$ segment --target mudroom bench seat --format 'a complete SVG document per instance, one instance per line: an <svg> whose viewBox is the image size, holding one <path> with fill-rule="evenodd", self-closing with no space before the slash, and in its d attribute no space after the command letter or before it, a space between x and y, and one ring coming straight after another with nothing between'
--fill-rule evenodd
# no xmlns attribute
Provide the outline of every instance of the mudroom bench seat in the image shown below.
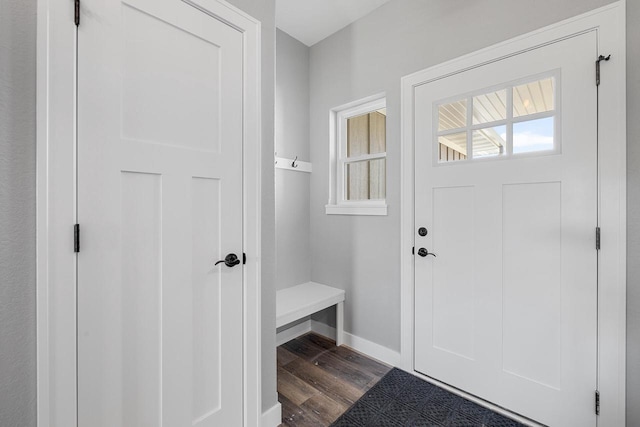
<svg viewBox="0 0 640 427"><path fill-rule="evenodd" d="M336 306L336 345L342 345L344 340L344 309L345 291L315 282L308 282L298 285L277 291L276 296L276 327L279 328L297 320L304 318L334 305Z"/></svg>

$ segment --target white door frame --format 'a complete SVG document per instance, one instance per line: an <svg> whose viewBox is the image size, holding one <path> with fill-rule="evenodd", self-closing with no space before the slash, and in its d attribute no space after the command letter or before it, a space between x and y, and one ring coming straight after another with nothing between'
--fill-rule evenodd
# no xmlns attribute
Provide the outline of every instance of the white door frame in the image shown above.
<svg viewBox="0 0 640 427"><path fill-rule="evenodd" d="M602 230L602 245L598 257L598 355L597 378L601 399L601 408L598 426L625 426L626 298L626 113L625 0L621 0L612 4L407 76L402 79L402 152L401 297L401 367L414 372L414 257L411 252L415 234L414 213L414 87L436 80L581 33L589 31L597 31L599 54L612 55L611 60L602 64L602 80L599 89L599 180L598 184L599 206L599 225ZM594 57L594 86L595 82L595 61Z"/></svg>
<svg viewBox="0 0 640 427"><path fill-rule="evenodd" d="M77 44L73 2L69 0L38 0L37 7L37 418L39 427L58 427L77 426L76 257L73 251L73 226L76 222L76 48ZM244 273L243 401L244 414L237 414L245 427L259 427L261 414L261 195L260 191L261 127L261 23L223 0L182 0L235 28L243 34L243 212L243 243L247 258Z"/></svg>

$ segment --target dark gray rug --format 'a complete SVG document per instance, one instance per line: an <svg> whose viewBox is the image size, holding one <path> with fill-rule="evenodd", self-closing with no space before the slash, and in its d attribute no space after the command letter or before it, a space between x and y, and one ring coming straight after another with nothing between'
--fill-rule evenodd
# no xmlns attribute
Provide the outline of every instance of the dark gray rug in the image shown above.
<svg viewBox="0 0 640 427"><path fill-rule="evenodd" d="M509 427L524 426L519 423L427 382L395 367L388 373L337 420L333 423L332 427L407 427L432 426L471 427L475 426L494 427Z"/></svg>

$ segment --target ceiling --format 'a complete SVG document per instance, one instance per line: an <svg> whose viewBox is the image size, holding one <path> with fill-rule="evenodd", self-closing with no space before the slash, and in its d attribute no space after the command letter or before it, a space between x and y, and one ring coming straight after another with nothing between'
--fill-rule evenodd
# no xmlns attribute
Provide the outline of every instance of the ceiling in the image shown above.
<svg viewBox="0 0 640 427"><path fill-rule="evenodd" d="M308 46L311 46L366 15L390 0L276 0L276 26L280 29Z"/></svg>

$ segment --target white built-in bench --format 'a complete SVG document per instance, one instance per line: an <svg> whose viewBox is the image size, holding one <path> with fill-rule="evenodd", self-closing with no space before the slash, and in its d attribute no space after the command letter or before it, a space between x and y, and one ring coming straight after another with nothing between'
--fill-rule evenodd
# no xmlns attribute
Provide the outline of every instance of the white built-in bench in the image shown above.
<svg viewBox="0 0 640 427"><path fill-rule="evenodd" d="M332 306L336 304L336 345L342 345L344 338L344 309L345 291L318 283L312 282L308 282L303 284L277 291L276 298L276 327L279 328L290 323Z"/></svg>

